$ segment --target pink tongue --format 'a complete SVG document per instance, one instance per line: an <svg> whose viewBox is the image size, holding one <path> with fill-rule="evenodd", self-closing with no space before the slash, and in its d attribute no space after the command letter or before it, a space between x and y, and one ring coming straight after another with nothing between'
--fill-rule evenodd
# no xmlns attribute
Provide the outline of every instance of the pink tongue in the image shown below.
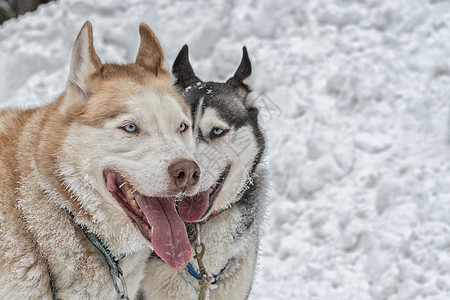
<svg viewBox="0 0 450 300"><path fill-rule="evenodd" d="M182 201L178 203L178 212L182 219L186 222L192 222L196 221L202 217L206 211L209 203L209 197L210 191L208 190L191 197L185 197Z"/></svg>
<svg viewBox="0 0 450 300"><path fill-rule="evenodd" d="M146 217L153 230L153 233L148 233L155 251L159 257L165 261L172 269L180 269L186 266L191 257L191 248L184 223L179 216L175 207L175 201L167 198L145 197L141 195L136 195L136 200Z"/></svg>

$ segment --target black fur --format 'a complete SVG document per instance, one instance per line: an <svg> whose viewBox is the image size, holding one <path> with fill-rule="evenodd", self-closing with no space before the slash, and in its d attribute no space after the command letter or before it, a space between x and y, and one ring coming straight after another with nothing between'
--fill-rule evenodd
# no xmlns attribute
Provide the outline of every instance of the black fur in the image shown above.
<svg viewBox="0 0 450 300"><path fill-rule="evenodd" d="M186 87L192 83L200 81L195 75L191 66L189 62L188 55L188 46L184 45L177 57L172 68L172 72L177 79L176 84L177 85L182 87Z"/></svg>
<svg viewBox="0 0 450 300"><path fill-rule="evenodd" d="M252 68L246 47L243 47L243 56L240 64L233 77L228 80L224 83L212 82L202 82L195 74L190 63L188 55L188 46L184 45L175 60L172 70L177 79L176 83L185 99L190 106L193 119L193 126L195 126L197 114L198 110L204 111L207 107L212 107L218 113L219 117L236 129L237 129L250 123L257 141L260 150L255 160L253 170L260 161L264 151L265 145L264 136L261 131L258 124L258 109L253 105L247 107L245 103L251 92L251 87L243 82L251 76ZM244 110L239 106L234 103L239 101L246 106ZM199 137L203 138L208 134L200 132ZM203 107L199 107L201 102Z"/></svg>
<svg viewBox="0 0 450 300"><path fill-rule="evenodd" d="M251 87L244 83L245 79L249 78L252 72L252 68L246 47L243 47L243 56L239 66L233 77L228 80L224 83L212 82L202 82L195 74L189 60L187 45L184 45L177 57L172 68L172 72L177 78L176 84L180 89L185 99L191 108L193 120L193 125L197 122L196 118L200 109L200 116L208 106L212 108L218 113L219 117L229 124L234 129L238 129L243 126L250 125L257 140L260 149L253 164L252 174L262 158L265 143L264 136L259 127L258 122L258 109L254 106L246 106L245 102L251 91ZM258 213L258 204L260 196L260 192L257 188L258 182L264 180L261 178L253 178L253 184L247 190L243 190L241 199L236 205L241 212L241 223L236 227L235 238L238 239L252 225ZM195 224L187 223L186 227L191 244L195 242L196 236ZM198 142L208 142L205 138L209 134L199 131L198 136ZM243 103L246 109L242 109L242 105L236 105L237 101Z"/></svg>
<svg viewBox="0 0 450 300"><path fill-rule="evenodd" d="M248 91L246 92L251 92L251 87L245 84L244 85L244 80L249 77L251 76L252 70L251 64L246 47L244 45L243 50L243 56L240 64L238 68L233 77L228 80L227 83L235 87L243 87Z"/></svg>

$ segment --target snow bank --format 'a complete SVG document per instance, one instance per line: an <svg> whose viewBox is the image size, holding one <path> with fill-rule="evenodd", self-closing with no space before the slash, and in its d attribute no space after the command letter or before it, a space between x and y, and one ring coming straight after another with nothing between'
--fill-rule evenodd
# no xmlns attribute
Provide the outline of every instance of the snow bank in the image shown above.
<svg viewBox="0 0 450 300"><path fill-rule="evenodd" d="M96 49L103 59L122 62L132 60L137 52L139 22L147 22L161 39L170 64L183 44L189 44L194 67L199 77L205 79L223 80L232 75L239 62L243 44L247 45L252 61L263 125L268 135L267 162L272 174L271 203L266 231L262 240L259 270L251 299L450 299L450 5L448 1L325 0L295 1L208 2L204 1L166 3L159 1L96 1L66 0L41 7L38 11L7 22L0 29L0 101L5 105L30 105L52 100L63 89L68 71L70 50L76 34L87 18L93 23Z"/></svg>

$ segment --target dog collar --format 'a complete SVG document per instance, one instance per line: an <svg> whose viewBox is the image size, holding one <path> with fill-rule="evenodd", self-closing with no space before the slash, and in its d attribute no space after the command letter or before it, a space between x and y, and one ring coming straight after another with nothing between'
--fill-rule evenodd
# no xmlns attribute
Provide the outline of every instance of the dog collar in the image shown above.
<svg viewBox="0 0 450 300"><path fill-rule="evenodd" d="M195 279L200 280L202 279L202 277L199 271L194 268L191 262L189 262L186 267L187 270L189 274L195 278ZM228 266L230 261L227 261L227 262L223 268L217 274L213 274L208 278L207 279L211 284L215 284L217 281L218 276L223 273Z"/></svg>
<svg viewBox="0 0 450 300"><path fill-rule="evenodd" d="M229 207L223 209L218 211L217 210L213 210L205 219L200 222L198 222L202 225L206 223L210 220L222 213L230 209L235 205L237 201L233 202L232 202Z"/></svg>
<svg viewBox="0 0 450 300"><path fill-rule="evenodd" d="M226 208L222 209L218 211L217 210L213 210L205 219L199 222L197 222L201 225L202 225L206 223L215 217L224 212L230 209L238 202L253 183L253 176L252 176L248 178L247 179L246 184L247 188L242 189L236 198L237 200L233 202Z"/></svg>
<svg viewBox="0 0 450 300"><path fill-rule="evenodd" d="M91 243L99 250L105 259L109 267L110 274L117 294L116 300L129 300L125 281L123 277L123 272L119 264L120 259L125 257L120 257L119 259L115 259L108 249L96 235L88 230L86 226L82 225L79 225L82 230L86 235ZM55 287L55 279L50 269L48 270L50 277L50 286L52 293L52 297L54 300L57 299L57 294L58 292Z"/></svg>
<svg viewBox="0 0 450 300"><path fill-rule="evenodd" d="M101 252L109 266L110 272L111 277L117 294L117 300L125 299L129 300L125 281L123 277L123 272L119 264L120 259L125 257L120 257L119 259L115 259L110 252L97 236L93 233L88 231L86 226L80 226L92 244Z"/></svg>

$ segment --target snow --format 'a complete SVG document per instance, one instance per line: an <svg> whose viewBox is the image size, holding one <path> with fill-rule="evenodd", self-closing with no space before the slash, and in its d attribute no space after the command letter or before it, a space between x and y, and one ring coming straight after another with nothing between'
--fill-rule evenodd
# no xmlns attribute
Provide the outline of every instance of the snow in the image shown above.
<svg viewBox="0 0 450 300"><path fill-rule="evenodd" d="M272 177L267 225L262 241L258 272L251 299L450 299L450 2L446 0L413 1L409 0L320 0L294 1L176 1L169 4L161 1L98 1L66 0L40 7L38 11L7 22L0 28L0 98L3 106L34 105L49 101L64 89L73 40L86 19L93 22L96 51L103 60L124 62L132 60L137 52L139 22L145 22L152 27L162 42L170 64L185 42L190 46L191 60L198 77L207 80L225 80L233 74L239 62L243 45L247 46L253 65L257 102L261 109L261 123L267 134L267 161Z"/></svg>

